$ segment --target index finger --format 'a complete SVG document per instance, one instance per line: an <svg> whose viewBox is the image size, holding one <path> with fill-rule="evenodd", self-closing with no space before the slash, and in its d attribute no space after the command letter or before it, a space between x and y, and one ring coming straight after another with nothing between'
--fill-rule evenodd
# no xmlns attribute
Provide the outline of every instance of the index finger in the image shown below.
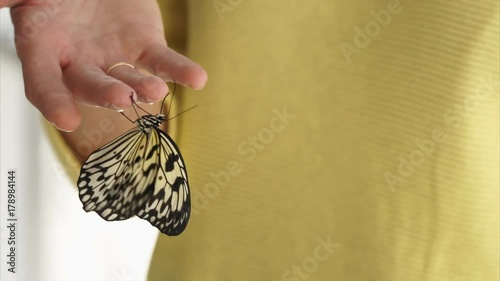
<svg viewBox="0 0 500 281"><path fill-rule="evenodd" d="M208 78L206 71L199 65L188 58L170 48L165 45L159 44L155 44L148 49L138 62L149 71L158 76L166 80L175 82L192 88L198 90L204 87Z"/></svg>

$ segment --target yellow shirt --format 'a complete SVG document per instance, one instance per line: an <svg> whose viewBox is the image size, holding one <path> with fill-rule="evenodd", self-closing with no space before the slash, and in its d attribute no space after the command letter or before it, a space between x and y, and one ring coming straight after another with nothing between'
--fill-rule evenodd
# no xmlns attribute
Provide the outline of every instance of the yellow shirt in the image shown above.
<svg viewBox="0 0 500 281"><path fill-rule="evenodd" d="M209 75L209 83L202 92L181 89L182 107L198 104L198 108L171 122L177 131L173 136L182 151L190 177L193 213L187 229L178 237L160 236L152 261L149 278L153 280L368 280L443 281L498 280L499 272L499 1L384 1L215 0L211 1L162 1L169 43L205 67Z"/></svg>

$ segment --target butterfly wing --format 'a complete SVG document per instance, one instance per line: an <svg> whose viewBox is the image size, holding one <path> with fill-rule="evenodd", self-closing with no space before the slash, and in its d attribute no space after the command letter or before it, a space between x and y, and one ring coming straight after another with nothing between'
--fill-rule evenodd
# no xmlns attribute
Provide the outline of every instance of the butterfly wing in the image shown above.
<svg viewBox="0 0 500 281"><path fill-rule="evenodd" d="M160 139L160 145L157 151L159 159L160 166L157 173L153 193L149 200L137 213L139 217L148 221L154 226L158 228L161 232L171 236L180 234L185 228L188 222L190 214L190 195L187 172L183 159L177 146L171 138L164 132L156 128L152 134L156 134Z"/></svg>
<svg viewBox="0 0 500 281"><path fill-rule="evenodd" d="M151 193L153 189L153 185L158 165L153 165L151 169L147 170L148 177L140 173L144 170L143 160L150 142L154 142L147 134L138 128L134 128L128 132L91 154L82 167L77 184L79 191L79 197L84 206L84 210L88 212L93 211L97 212L102 218L109 221L127 219L133 216L141 201L144 203L149 197L147 193ZM134 188L139 184L144 188ZM156 164L157 159L151 161Z"/></svg>
<svg viewBox="0 0 500 281"><path fill-rule="evenodd" d="M159 160L160 138L155 130L151 129L141 135L143 136L135 146L134 153L131 154L126 168L112 188L115 195L111 201L109 207L123 217L131 217L149 200L154 190L156 177L159 167Z"/></svg>

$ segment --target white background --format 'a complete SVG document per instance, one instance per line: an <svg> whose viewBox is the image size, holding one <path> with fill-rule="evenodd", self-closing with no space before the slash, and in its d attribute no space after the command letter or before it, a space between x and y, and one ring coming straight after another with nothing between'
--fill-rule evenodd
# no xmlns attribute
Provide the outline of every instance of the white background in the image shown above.
<svg viewBox="0 0 500 281"><path fill-rule="evenodd" d="M83 210L77 194L76 185L57 167L61 166L43 128L43 120L40 114L25 98L20 61L16 54L13 41L13 30L8 9L0 9L0 136L1 153L0 174L0 279L4 281L13 280L145 280L148 268L158 231L145 221L136 218L123 222L106 222L94 213L87 213ZM7 227L7 173L8 169L15 169L17 173L17 229L16 244L17 248L16 275L7 271L7 240L9 233Z"/></svg>

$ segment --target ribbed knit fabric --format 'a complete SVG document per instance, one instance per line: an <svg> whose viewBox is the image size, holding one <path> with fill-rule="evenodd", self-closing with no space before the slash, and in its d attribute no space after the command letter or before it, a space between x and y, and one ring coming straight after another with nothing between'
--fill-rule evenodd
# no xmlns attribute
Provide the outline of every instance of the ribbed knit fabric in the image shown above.
<svg viewBox="0 0 500 281"><path fill-rule="evenodd" d="M193 213L186 231L177 237L160 236L150 268L150 280L218 280L465 281L499 281L499 1L396 1L392 0L346 1L256 0L234 1L189 1L181 9L187 18L184 37L175 37L174 46L186 46L184 53L205 67L209 75L209 83L201 93L182 89L182 108L197 104L197 108L171 122L178 130L177 141L187 165L192 189ZM162 1L166 19L181 18L175 6Z"/></svg>
<svg viewBox="0 0 500 281"><path fill-rule="evenodd" d="M179 144L184 154L191 180L194 212L187 230L179 238L161 237L154 255L150 275L151 280L340 280L470 281L498 280L499 269L499 16L499 1L302 1L296 0L192 1L187 4L187 55L202 64L209 72L209 83L203 92L183 91L184 105L200 104L197 109L179 118ZM296 117L273 122L284 109ZM315 249L330 239L332 253ZM175 14L174 8L165 15Z"/></svg>

